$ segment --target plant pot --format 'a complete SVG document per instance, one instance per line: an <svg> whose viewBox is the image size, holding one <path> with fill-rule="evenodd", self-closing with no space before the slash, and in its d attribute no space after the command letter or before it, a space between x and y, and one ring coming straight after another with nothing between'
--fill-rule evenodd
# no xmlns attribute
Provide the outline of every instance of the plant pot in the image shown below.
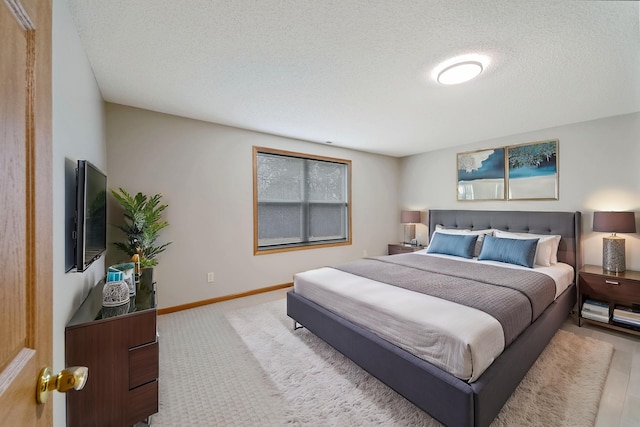
<svg viewBox="0 0 640 427"><path fill-rule="evenodd" d="M152 267L142 268L138 277L137 286L136 305L139 306L145 307L149 305L154 293L154 268Z"/></svg>
<svg viewBox="0 0 640 427"><path fill-rule="evenodd" d="M140 279L139 283L143 291L146 290L152 290L154 281L154 268L152 267L141 268Z"/></svg>

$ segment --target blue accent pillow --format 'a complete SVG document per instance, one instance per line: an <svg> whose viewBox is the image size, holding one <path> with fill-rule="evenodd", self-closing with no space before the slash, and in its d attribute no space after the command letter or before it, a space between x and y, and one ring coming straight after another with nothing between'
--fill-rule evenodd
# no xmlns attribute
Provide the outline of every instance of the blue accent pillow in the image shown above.
<svg viewBox="0 0 640 427"><path fill-rule="evenodd" d="M536 254L537 244L539 239L521 239L499 238L488 235L485 237L481 251L477 260L490 260L503 262L533 268Z"/></svg>
<svg viewBox="0 0 640 427"><path fill-rule="evenodd" d="M436 232L433 237L427 249L427 253L436 253L457 256L467 258L473 258L473 253L478 235L455 235L439 233Z"/></svg>

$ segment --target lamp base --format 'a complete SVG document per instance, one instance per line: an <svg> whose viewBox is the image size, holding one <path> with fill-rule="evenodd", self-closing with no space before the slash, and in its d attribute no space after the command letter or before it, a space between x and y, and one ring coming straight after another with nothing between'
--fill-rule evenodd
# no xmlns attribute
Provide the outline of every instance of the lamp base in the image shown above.
<svg viewBox="0 0 640 427"><path fill-rule="evenodd" d="M403 243L407 245L411 245L411 240L415 239L415 224L407 224L405 225L404 226L404 239Z"/></svg>
<svg viewBox="0 0 640 427"><path fill-rule="evenodd" d="M624 272L626 268L625 261L626 256L625 253L625 239L617 236L611 236L603 238L603 268L608 271L617 273Z"/></svg>

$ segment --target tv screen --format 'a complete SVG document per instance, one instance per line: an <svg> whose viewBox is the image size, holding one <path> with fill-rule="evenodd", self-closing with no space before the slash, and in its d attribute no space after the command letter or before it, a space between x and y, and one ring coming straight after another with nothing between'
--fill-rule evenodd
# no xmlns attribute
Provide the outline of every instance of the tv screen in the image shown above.
<svg viewBox="0 0 640 427"><path fill-rule="evenodd" d="M76 239L76 271L83 271L106 250L106 211L107 177L96 167L86 160L78 160L77 189L77 216Z"/></svg>

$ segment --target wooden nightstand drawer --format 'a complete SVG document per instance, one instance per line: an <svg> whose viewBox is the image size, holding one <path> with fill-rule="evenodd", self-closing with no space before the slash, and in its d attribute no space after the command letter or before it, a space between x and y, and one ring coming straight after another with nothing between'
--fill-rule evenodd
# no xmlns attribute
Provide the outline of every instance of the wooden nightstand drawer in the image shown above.
<svg viewBox="0 0 640 427"><path fill-rule="evenodd" d="M422 246L406 246L402 244L389 244L388 247L388 254L391 255L406 253L411 253L420 250L425 248Z"/></svg>
<svg viewBox="0 0 640 427"><path fill-rule="evenodd" d="M578 326L587 323L640 336L640 322L625 320L624 310L637 309L640 304L640 272L629 270L615 274L605 270L601 266L585 265L579 270L578 293ZM589 304L585 312L585 304L586 300L592 300Z"/></svg>
<svg viewBox="0 0 640 427"><path fill-rule="evenodd" d="M636 281L626 279L613 276L594 275L586 273L580 273L580 280L581 292L588 294L593 297L601 296L600 297L617 301L626 301L629 303L640 304L640 284Z"/></svg>

